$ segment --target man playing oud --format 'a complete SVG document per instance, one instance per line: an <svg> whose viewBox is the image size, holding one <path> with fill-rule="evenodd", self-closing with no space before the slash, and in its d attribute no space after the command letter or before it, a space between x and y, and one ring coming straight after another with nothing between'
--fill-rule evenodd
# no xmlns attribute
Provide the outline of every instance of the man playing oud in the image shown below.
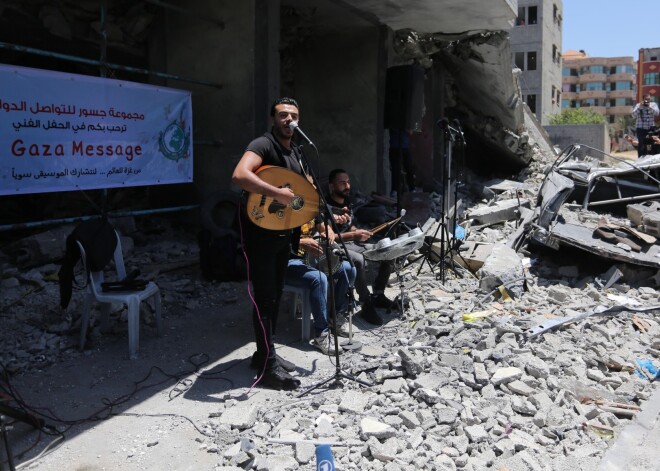
<svg viewBox="0 0 660 471"><path fill-rule="evenodd" d="M260 375L258 381L260 385L280 390L292 390L300 387L300 381L288 373L284 367L291 371L296 367L282 359L276 354L273 340L288 261L292 246L299 242L300 228L284 230L269 230L261 228L246 218L243 210L239 217L242 241L246 249L248 258L248 272L254 292L253 324L257 349L252 358L252 365L259 367ZM289 205L294 199L294 191L285 187L277 187L260 179L256 172L262 165L272 165L286 168L302 175L300 149L292 142L293 130L289 125L299 120L299 106L293 98L280 98L274 102L270 111L272 126L270 131L250 142L233 172L232 181L247 192L276 198L281 205Z"/></svg>

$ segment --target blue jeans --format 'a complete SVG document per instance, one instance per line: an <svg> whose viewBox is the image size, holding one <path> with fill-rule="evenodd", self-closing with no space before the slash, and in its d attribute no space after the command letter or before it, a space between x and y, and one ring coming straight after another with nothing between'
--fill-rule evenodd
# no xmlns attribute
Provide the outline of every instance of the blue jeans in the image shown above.
<svg viewBox="0 0 660 471"><path fill-rule="evenodd" d="M337 314L341 313L347 310L348 302L348 294L349 288L353 288L356 277L356 268L351 268L349 261L343 261L340 267L333 276L333 280L335 284L335 310Z"/></svg>
<svg viewBox="0 0 660 471"><path fill-rule="evenodd" d="M305 264L303 260L294 258L289 260L285 276L285 283L292 286L310 289L310 303L314 322L315 336L319 335L328 328L327 317L327 301L328 283L327 276L322 272ZM351 270L348 262L344 261L333 277L335 284L335 300L336 312L346 308L348 300L348 289L352 286L355 279L355 269Z"/></svg>
<svg viewBox="0 0 660 471"><path fill-rule="evenodd" d="M293 258L288 261L285 277L285 284L297 287L309 289L310 293L310 302L316 336L328 328L327 319L327 300L328 281L326 275L322 272L305 264L302 259Z"/></svg>

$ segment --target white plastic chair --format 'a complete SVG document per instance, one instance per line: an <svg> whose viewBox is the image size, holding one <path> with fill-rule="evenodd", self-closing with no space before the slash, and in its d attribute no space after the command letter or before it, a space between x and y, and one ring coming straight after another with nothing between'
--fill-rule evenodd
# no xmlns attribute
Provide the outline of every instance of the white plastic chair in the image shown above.
<svg viewBox="0 0 660 471"><path fill-rule="evenodd" d="M158 336L162 331L161 306L160 290L154 282L148 282L144 290L103 292L101 285L104 281L104 271L89 272L87 290L84 301L80 337L80 349L83 350L90 319L91 307L93 300L101 304L102 319L101 323L102 329L108 326L110 303L122 303L127 306L128 314L129 359L137 359L139 347L140 313L140 302L153 296L155 307L155 316ZM114 261L117 281L124 280L126 273L119 234L115 231L117 243L114 253ZM83 266L87 271L86 253L81 243L77 241L80 251Z"/></svg>

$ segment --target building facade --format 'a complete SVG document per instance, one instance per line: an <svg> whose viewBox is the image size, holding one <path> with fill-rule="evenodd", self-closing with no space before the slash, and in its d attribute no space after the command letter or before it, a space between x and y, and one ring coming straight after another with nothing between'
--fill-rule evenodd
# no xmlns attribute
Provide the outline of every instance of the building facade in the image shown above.
<svg viewBox="0 0 660 471"><path fill-rule="evenodd" d="M654 48L639 49L637 81L637 92L636 101L640 102L644 94L650 94L652 101L660 104L660 47Z"/></svg>
<svg viewBox="0 0 660 471"><path fill-rule="evenodd" d="M510 38L513 62L522 72L520 76L520 85L523 99L542 125L548 124L550 116L561 112L561 87L562 83L561 70L562 24L563 5L561 0L518 0L518 15L515 26L510 30Z"/></svg>
<svg viewBox="0 0 660 471"><path fill-rule="evenodd" d="M583 51L566 51L563 56L562 83L563 96L561 105L562 109L573 108L585 108L603 115L609 123L614 123L618 116L629 116L635 103L635 62L633 57L616 57L610 58L590 57Z"/></svg>

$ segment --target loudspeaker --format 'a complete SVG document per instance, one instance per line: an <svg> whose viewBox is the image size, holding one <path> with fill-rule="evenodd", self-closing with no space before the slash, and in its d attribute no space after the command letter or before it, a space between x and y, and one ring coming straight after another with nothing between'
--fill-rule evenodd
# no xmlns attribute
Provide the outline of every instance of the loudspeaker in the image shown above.
<svg viewBox="0 0 660 471"><path fill-rule="evenodd" d="M417 65L404 65L388 68L386 78L386 88L384 122L384 127L393 129L421 131L421 125L424 112L424 69Z"/></svg>

